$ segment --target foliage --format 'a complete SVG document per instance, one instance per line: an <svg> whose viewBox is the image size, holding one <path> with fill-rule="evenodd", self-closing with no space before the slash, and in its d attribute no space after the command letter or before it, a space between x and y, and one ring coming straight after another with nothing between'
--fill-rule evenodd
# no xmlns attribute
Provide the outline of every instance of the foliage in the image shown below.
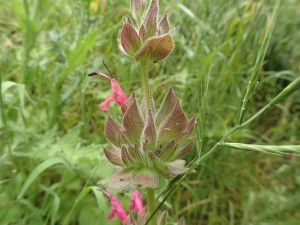
<svg viewBox="0 0 300 225"><path fill-rule="evenodd" d="M122 16L128 14L128 1L87 0L61 1L37 0L0 1L0 98L1 110L0 133L0 224L107 224L108 205L97 186L98 181L112 174L112 165L107 162L101 149L106 142L103 133L106 114L98 109L98 105L110 91L110 84L85 76L89 72L103 68L101 61L105 60L127 94L139 84L137 68L122 57L117 45L118 30L122 25ZM174 40L176 47L169 59L155 65L156 69L150 73L153 96L160 103L172 85L189 117L198 112L202 124L198 124L197 149L191 159L203 155L221 138L237 124L242 102L264 35L274 7L274 1L245 0L209 1L179 1L162 1L162 6L171 16L170 20L175 27ZM175 222L183 215L188 224L295 224L300 220L299 208L300 202L300 181L299 158L289 155L282 157L263 153L238 151L231 148L224 147L183 180L174 193L164 204L162 208L170 210ZM300 0L281 1L274 30L262 69L258 74L258 80L253 97L247 102L246 120L261 109L299 76L299 24ZM234 144L237 148L280 145L300 145L300 92L298 91L283 100L267 108L261 116L227 139L227 146ZM112 107L111 115L118 116ZM241 146L234 142L250 144ZM123 199L130 198L124 194ZM115 221L108 224L119 224Z"/></svg>

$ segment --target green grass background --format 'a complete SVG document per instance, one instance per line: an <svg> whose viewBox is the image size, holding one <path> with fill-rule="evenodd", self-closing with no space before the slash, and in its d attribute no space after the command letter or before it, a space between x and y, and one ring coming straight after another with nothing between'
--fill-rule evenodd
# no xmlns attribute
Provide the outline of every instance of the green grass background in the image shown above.
<svg viewBox="0 0 300 225"><path fill-rule="evenodd" d="M119 29L122 25L122 16L129 16L129 1L89 0L12 0L8 1L0 0L0 75L1 79L0 164L0 224L7 225L18 224L64 224L119 224L116 219L108 223L105 219L110 208L108 200L104 198L96 185L99 180L110 176L113 168L104 157L102 148L106 143L103 131L106 114L98 108L98 104L110 93L110 83L103 79L86 77L87 72L105 71L102 61L106 62L127 94L134 90L141 97L139 67L120 53L117 42ZM150 84L156 100L160 102L170 87L174 89L189 117L198 113L204 78L209 74L209 84L203 128L203 152L207 150L237 123L242 101L275 1L240 0L161 1L161 10L169 13L172 26L176 27L175 39L176 49L166 61L155 64L150 72ZM163 208L169 210L170 221L176 221L180 216L184 216L188 224L259 224L264 225L283 224L300 225L300 159L293 156L282 156L233 150L223 147L219 152L200 166L195 173L190 175L167 201ZM300 0L283 0L280 6L276 25L254 95L245 114L247 119L262 107L300 74ZM228 141L273 145L300 144L300 91L269 110L249 126L230 137ZM119 108L114 103L109 112L118 117ZM127 208L130 194L119 195ZM196 154L188 156L190 160L195 158Z"/></svg>

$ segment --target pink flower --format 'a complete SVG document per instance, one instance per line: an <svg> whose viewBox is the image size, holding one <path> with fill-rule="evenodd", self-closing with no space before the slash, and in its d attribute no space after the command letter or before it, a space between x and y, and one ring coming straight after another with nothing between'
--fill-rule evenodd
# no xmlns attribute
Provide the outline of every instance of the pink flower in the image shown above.
<svg viewBox="0 0 300 225"><path fill-rule="evenodd" d="M141 195L139 191L137 190L133 192L132 195L131 201L129 207L130 210L136 210L136 211L139 215L142 211L144 207L143 204L143 203L141 199Z"/></svg>
<svg viewBox="0 0 300 225"><path fill-rule="evenodd" d="M116 102L121 106L122 106L122 104L128 100L127 96L126 95L115 78L111 77L108 76L100 72L93 72L87 75L90 76L99 75L108 79L111 81L112 91L110 95L106 97L106 100L99 105L100 109L105 111L108 110L110 102L112 100Z"/></svg>
<svg viewBox="0 0 300 225"><path fill-rule="evenodd" d="M103 193L109 197L111 201L112 209L108 216L108 220L111 220L114 216L116 214L123 224L125 222L128 216L122 206L119 200L114 196L106 189L102 191L104 192Z"/></svg>

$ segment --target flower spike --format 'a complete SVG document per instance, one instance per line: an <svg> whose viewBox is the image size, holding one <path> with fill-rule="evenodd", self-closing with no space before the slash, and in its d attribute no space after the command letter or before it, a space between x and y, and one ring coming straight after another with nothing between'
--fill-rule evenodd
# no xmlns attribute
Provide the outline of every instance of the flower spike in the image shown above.
<svg viewBox="0 0 300 225"><path fill-rule="evenodd" d="M143 107L143 102L138 105L134 93L121 108L122 112L121 125L109 116L107 118L107 122L105 126L105 135L111 146L110 148L104 148L104 152L109 161L118 167L118 172L114 176L101 182L103 186L112 189L122 190L124 192L133 190L140 186L154 189L158 187L163 177L169 179L178 175L186 173L188 169L183 158L191 152L193 148L193 141L188 140L195 131L197 120L196 116L189 119L183 110L178 99L171 88L158 110L154 106L147 112ZM121 171L122 179L114 178L119 175ZM126 181L126 185L123 185L123 181Z"/></svg>

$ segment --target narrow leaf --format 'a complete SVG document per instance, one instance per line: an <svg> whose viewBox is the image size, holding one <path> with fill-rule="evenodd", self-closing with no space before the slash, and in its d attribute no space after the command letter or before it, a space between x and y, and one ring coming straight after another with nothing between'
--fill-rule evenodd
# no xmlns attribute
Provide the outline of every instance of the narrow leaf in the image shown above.
<svg viewBox="0 0 300 225"><path fill-rule="evenodd" d="M245 113L247 105L248 102L253 95L256 87L259 75L259 73L263 64L266 53L267 52L270 41L273 31L275 27L280 1L281 0L277 0L275 6L271 20L271 21L270 25L269 25L265 35L257 57L256 60L247 89L246 93L244 97L240 113L239 122L239 124L242 124L244 120Z"/></svg>
<svg viewBox="0 0 300 225"><path fill-rule="evenodd" d="M271 106L275 105L281 102L281 101L289 96L295 92L295 91L300 90L300 77L299 77L291 83L274 98L270 103Z"/></svg>
<svg viewBox="0 0 300 225"><path fill-rule="evenodd" d="M68 167L67 163L64 159L60 158L52 158L45 161L36 167L31 173L21 188L20 192L18 196L18 199L22 198L30 186L35 180L38 176L39 176L46 170L52 166L58 164L62 164Z"/></svg>

